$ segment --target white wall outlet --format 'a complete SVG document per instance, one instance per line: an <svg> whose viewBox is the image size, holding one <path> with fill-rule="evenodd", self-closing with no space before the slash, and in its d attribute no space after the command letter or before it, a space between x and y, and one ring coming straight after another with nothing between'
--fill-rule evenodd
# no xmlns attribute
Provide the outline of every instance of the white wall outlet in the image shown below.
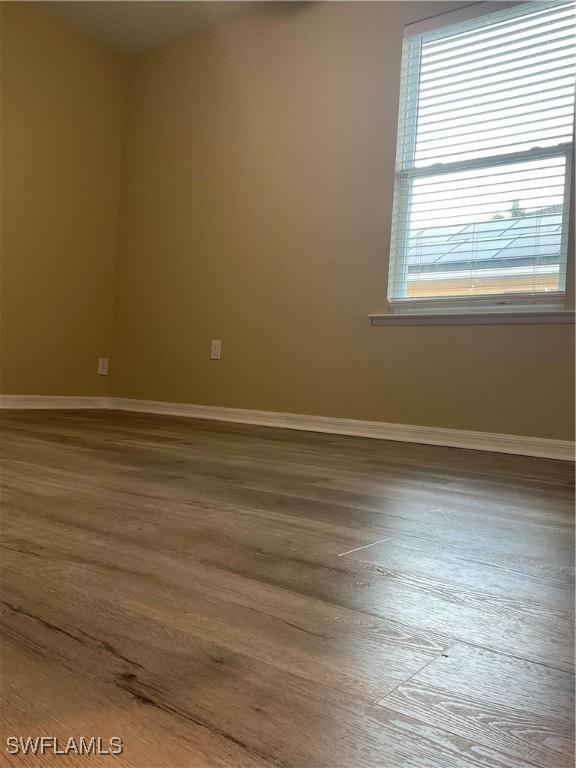
<svg viewBox="0 0 576 768"><path fill-rule="evenodd" d="M221 340L217 339L212 339L210 347L210 359L215 360L219 360L221 357Z"/></svg>
<svg viewBox="0 0 576 768"><path fill-rule="evenodd" d="M98 358L98 375L104 376L108 375L109 358Z"/></svg>

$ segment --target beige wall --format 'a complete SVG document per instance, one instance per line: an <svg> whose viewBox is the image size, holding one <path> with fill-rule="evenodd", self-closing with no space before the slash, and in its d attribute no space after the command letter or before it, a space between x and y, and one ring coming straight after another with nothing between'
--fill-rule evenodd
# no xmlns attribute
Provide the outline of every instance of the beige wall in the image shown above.
<svg viewBox="0 0 576 768"><path fill-rule="evenodd" d="M29 3L2 3L2 59L1 186L2 260L1 265L2 355L1 360L2 392L10 394L73 395L104 394L108 379L97 376L97 357L110 354L111 341L123 111L125 91L125 62Z"/></svg>
<svg viewBox="0 0 576 768"><path fill-rule="evenodd" d="M446 9L447 4L427 3L333 3L281 4L239 17L137 58L131 67L114 360L113 392L123 396L564 438L570 438L572 426L572 331L566 326L406 327L370 328L367 313L383 308L393 183L394 153L402 24ZM209 361L209 339L223 339L223 360Z"/></svg>

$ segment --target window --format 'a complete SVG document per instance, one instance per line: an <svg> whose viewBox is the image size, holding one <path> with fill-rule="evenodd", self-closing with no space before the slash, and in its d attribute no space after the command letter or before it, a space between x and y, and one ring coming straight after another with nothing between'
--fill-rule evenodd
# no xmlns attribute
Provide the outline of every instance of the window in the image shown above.
<svg viewBox="0 0 576 768"><path fill-rule="evenodd" d="M475 6L474 17L438 27L409 33L404 40L388 296L391 312L412 312L427 308L482 307L562 304L565 290L573 139L576 50L575 37L575 3L527 2L486 14L487 3Z"/></svg>

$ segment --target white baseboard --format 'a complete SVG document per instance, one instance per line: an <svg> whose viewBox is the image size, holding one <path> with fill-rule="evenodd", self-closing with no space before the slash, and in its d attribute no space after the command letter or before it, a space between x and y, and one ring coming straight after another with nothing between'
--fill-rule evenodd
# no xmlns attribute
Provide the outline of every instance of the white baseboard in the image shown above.
<svg viewBox="0 0 576 768"><path fill-rule="evenodd" d="M286 413L142 400L114 398L109 406L119 410L160 414L292 429L414 443L419 443L565 460L575 460L575 447L574 442L534 437L389 423Z"/></svg>
<svg viewBox="0 0 576 768"><path fill-rule="evenodd" d="M573 442L535 437L411 425L276 412L121 398L93 397L60 397L1 395L0 408L73 409L108 409L229 422L396 441L444 446L573 461L575 457L575 446Z"/></svg>
<svg viewBox="0 0 576 768"><path fill-rule="evenodd" d="M53 396L31 395L0 395L0 409L105 409L111 407L109 398L94 396Z"/></svg>

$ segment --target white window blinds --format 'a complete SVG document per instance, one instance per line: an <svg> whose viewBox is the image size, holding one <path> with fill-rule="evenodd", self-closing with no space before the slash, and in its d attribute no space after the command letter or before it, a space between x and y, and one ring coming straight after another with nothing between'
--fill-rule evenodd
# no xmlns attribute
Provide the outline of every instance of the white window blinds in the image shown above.
<svg viewBox="0 0 576 768"><path fill-rule="evenodd" d="M565 287L569 204L569 186L572 164L576 54L574 2L531 2L407 37L404 42L388 298L391 304L417 300L491 296L505 302L506 297L561 297Z"/></svg>

